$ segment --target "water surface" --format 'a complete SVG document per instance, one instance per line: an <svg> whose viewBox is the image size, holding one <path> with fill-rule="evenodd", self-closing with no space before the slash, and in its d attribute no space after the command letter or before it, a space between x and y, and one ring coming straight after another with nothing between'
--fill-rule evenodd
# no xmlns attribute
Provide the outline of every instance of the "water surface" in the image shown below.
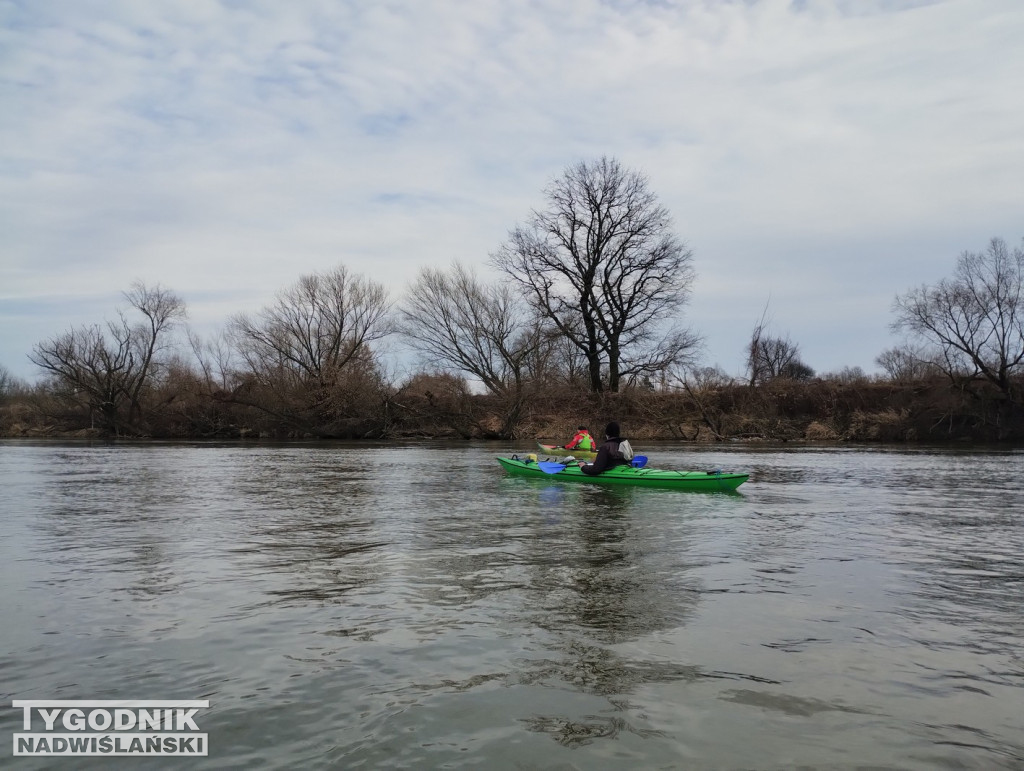
<svg viewBox="0 0 1024 771"><path fill-rule="evenodd" d="M507 477L493 459L498 452L526 449L485 444L349 445L105 444L0 442L0 757L9 761L21 718L12 699L210 699L200 724L211 740L202 768L821 768L1024 768L1024 504L1021 450L640 446L653 467L748 470L752 479L735 495L601 487ZM17 759L17 768L106 767L111 760ZM125 767L174 767L173 761L133 759Z"/></svg>

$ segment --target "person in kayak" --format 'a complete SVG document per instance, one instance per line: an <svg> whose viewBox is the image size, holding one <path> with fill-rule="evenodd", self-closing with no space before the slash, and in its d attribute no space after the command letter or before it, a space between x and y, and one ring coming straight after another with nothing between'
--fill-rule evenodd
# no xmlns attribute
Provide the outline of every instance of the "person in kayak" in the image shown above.
<svg viewBox="0 0 1024 771"><path fill-rule="evenodd" d="M588 464L580 463L580 470L587 475L597 475L608 469L622 465L628 465L628 461L620 450L620 443L624 441L619 437L620 429L618 423L613 421L608 424L605 430L605 440L597 450L597 455L593 463Z"/></svg>
<svg viewBox="0 0 1024 771"><path fill-rule="evenodd" d="M577 432L569 443L563 446L566 450L577 450L590 452L594 451L595 445L596 444L585 426L579 426Z"/></svg>

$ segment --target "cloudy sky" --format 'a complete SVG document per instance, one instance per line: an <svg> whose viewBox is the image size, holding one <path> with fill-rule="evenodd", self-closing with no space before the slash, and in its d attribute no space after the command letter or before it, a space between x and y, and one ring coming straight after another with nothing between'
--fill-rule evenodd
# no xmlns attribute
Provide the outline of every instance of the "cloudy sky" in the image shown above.
<svg viewBox="0 0 1024 771"><path fill-rule="evenodd" d="M696 280L685 320L707 338L704 362L741 374L744 345L767 303L771 330L799 344L804 361L821 373L855 365L875 372L874 357L899 341L887 330L895 294L950 274L959 252L983 250L993 235L1018 245L1024 235L1024 4L1018 0L296 0L0 0L0 365L29 380L38 374L26 356L41 339L113 316L132 280L163 284L184 296L195 329L213 335L233 313L257 310L303 274L343 265L386 284L397 298L418 268L459 260L485 268L488 256L542 199L542 188L571 163L607 155L645 174L695 256Z"/></svg>

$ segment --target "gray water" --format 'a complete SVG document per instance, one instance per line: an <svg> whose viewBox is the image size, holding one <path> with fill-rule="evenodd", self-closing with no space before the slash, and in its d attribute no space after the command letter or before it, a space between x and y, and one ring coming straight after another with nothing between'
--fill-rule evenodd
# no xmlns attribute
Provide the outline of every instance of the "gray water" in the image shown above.
<svg viewBox="0 0 1024 771"><path fill-rule="evenodd" d="M12 758L14 733L22 727L13 699L209 699L198 719L211 748L199 768L420 768L557 769L1024 768L1024 454L1021 450L640 446L654 467L745 470L753 475L737 494L621 489L508 477L493 459L498 452L527 449L480 444L242 446L5 442L0 450L0 759L13 768L196 767L169 759Z"/></svg>

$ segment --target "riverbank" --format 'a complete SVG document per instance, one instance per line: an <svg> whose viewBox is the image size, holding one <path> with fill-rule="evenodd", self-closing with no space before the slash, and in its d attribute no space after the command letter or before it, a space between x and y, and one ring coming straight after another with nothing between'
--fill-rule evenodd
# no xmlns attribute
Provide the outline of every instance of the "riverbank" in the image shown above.
<svg viewBox="0 0 1024 771"><path fill-rule="evenodd" d="M274 408L195 389L170 394L153 392L137 417L106 425L96 410L44 391L23 394L0 403L0 437L206 439L534 439L562 441L584 424L598 437L609 420L617 420L629 438L707 443L726 441L832 441L865 442L1024 441L1024 408L988 393L957 390L940 380L900 383L871 380L853 382L780 380L756 387L733 384L665 390L635 388L616 393L595 393L563 385L525 390L517 396L474 395L456 378L438 377L418 380L398 389L359 393L357 398L338 398L324 410Z"/></svg>

